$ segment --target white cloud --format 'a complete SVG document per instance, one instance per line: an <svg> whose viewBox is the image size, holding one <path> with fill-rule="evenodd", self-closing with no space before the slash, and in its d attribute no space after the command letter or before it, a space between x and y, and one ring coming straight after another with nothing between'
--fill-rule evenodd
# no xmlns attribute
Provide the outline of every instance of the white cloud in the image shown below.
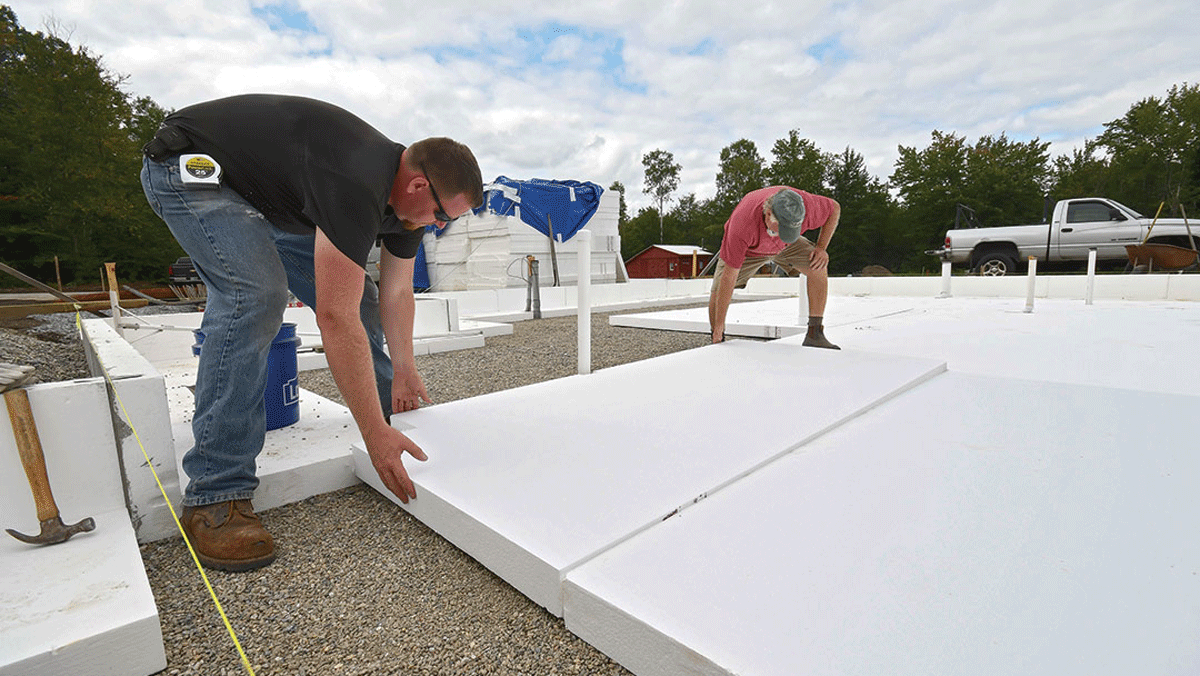
<svg viewBox="0 0 1200 676"><path fill-rule="evenodd" d="M721 148L741 138L752 139L769 162L771 145L794 128L828 152L851 147L864 155L869 169L884 180L891 173L899 145L925 147L934 128L974 138L987 134L1052 141L1052 153L1066 154L1142 98L1163 95L1172 84L1200 81L1200 46L1193 34L1200 11L1191 0L1043 0L1037 3L886 0L773 4L715 2L659 3L589 0L566 4L516 0L496 7L460 0L414 6L385 0L188 1L164 3L145 0L7 0L26 29L39 30L51 15L75 44L84 44L113 71L128 75L126 89L169 108L239 92L271 91L314 96L344 106L400 142L438 134L460 138L473 147L486 175L624 182L633 207L643 206L641 156L657 147L672 152L683 168L679 193L711 197ZM272 7L303 14L312 30L271 29Z"/></svg>

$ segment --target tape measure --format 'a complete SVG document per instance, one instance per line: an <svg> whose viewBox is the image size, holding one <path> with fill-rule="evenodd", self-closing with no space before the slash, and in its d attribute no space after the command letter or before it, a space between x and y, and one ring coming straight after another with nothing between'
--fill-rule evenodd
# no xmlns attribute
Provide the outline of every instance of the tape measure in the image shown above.
<svg viewBox="0 0 1200 676"><path fill-rule="evenodd" d="M184 184L190 187L219 187L222 170L219 164L209 154L183 154L179 155L180 167L180 175Z"/></svg>

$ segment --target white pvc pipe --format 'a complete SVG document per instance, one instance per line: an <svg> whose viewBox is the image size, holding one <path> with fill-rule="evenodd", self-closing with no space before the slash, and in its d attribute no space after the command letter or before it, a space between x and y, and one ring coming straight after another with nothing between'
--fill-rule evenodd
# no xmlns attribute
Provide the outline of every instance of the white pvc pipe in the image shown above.
<svg viewBox="0 0 1200 676"><path fill-rule="evenodd" d="M1087 278L1086 300L1085 301L1086 305L1093 305L1094 290L1097 255L1097 250L1093 248L1089 250Z"/></svg>
<svg viewBox="0 0 1200 676"><path fill-rule="evenodd" d="M945 298L951 297L951 261L943 261L942 266L942 291L940 297Z"/></svg>
<svg viewBox="0 0 1200 676"><path fill-rule="evenodd" d="M1028 260L1028 280L1027 301L1025 311L1027 313L1033 312L1035 291L1037 263L1037 259L1031 256Z"/></svg>
<svg viewBox="0 0 1200 676"><path fill-rule="evenodd" d="M123 326L120 320L121 314L121 309L119 303L119 292L110 288L109 295L110 305L112 316L113 327L121 338L125 338L125 334Z"/></svg>
<svg viewBox="0 0 1200 676"><path fill-rule="evenodd" d="M581 230L576 234L577 244L577 307L578 329L578 373L582 375L591 374L591 303L590 299L591 271L591 232L587 230Z"/></svg>

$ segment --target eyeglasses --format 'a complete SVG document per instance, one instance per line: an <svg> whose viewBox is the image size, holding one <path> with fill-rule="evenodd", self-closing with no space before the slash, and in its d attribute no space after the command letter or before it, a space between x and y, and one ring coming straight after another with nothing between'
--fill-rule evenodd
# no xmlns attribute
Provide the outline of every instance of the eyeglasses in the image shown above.
<svg viewBox="0 0 1200 676"><path fill-rule="evenodd" d="M449 223L455 219L448 216L428 175L422 162L419 165L426 180L434 200L437 207L433 214L435 220L442 223Z"/></svg>

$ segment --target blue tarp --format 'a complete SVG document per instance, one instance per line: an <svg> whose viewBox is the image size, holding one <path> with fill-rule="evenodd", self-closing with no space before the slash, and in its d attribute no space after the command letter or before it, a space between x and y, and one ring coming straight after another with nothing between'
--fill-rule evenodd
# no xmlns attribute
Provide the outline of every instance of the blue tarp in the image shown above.
<svg viewBox="0 0 1200 676"><path fill-rule="evenodd" d="M419 246L415 259L413 286L417 290L426 290L430 288L430 280L428 270L425 248L423 242Z"/></svg>
<svg viewBox="0 0 1200 676"><path fill-rule="evenodd" d="M551 224L555 237L566 242L588 222L597 209L603 190L599 185L589 182L534 179L520 181L500 176L487 187L484 204L474 212L480 213L486 210L500 215L514 216L519 206L521 220L549 237Z"/></svg>

